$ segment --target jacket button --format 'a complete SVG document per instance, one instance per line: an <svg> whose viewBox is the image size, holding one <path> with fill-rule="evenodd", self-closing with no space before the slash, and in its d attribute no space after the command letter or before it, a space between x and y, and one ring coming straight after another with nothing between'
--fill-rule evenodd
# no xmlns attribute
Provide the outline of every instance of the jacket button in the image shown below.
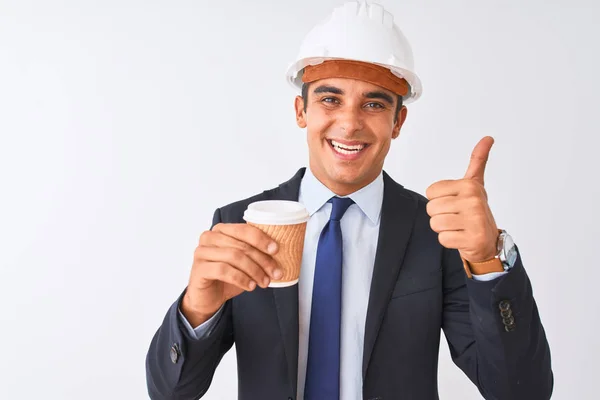
<svg viewBox="0 0 600 400"><path fill-rule="evenodd" d="M515 330L516 329L516 325L514 324L510 324L512 325L505 325L505 328L506 332L510 332Z"/></svg>
<svg viewBox="0 0 600 400"><path fill-rule="evenodd" d="M510 310L511 306L509 301L505 300L504 300L499 303L499 307L501 311L506 311Z"/></svg>
<svg viewBox="0 0 600 400"><path fill-rule="evenodd" d="M514 318L512 315L507 318L504 318L503 320L503 324L508 326L509 325L514 325Z"/></svg>
<svg viewBox="0 0 600 400"><path fill-rule="evenodd" d="M180 352L179 346L176 342L170 349L170 357L173 364L176 364L178 361L181 353Z"/></svg>
<svg viewBox="0 0 600 400"><path fill-rule="evenodd" d="M506 318L511 317L512 315L512 311L509 309L510 310L502 311L500 313L503 319Z"/></svg>

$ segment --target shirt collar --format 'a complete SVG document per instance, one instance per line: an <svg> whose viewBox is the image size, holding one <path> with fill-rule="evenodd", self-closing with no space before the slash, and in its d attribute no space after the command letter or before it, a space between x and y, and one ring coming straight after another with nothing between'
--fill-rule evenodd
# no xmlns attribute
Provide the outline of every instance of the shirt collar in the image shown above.
<svg viewBox="0 0 600 400"><path fill-rule="evenodd" d="M384 182L382 173L380 173L376 179L366 186L355 192L345 197L350 197L367 217L375 224L379 222L382 207ZM307 168L300 185L299 202L304 205L311 216L320 209L331 198L336 195L328 188L317 179L309 168Z"/></svg>

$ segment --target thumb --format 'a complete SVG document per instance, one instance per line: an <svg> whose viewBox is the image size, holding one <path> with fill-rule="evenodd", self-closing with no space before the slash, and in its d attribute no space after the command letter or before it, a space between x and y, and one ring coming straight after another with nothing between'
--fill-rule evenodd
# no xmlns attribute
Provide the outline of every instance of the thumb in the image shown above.
<svg viewBox="0 0 600 400"><path fill-rule="evenodd" d="M475 147L471 155L470 163L464 178L467 179L473 179L484 185L484 174L490 151L494 143L494 138L487 136L482 138Z"/></svg>

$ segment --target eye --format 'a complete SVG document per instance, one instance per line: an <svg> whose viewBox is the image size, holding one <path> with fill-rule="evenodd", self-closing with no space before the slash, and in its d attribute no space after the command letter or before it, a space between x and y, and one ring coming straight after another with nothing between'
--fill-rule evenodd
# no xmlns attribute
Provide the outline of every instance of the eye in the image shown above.
<svg viewBox="0 0 600 400"><path fill-rule="evenodd" d="M383 109L386 107L382 104L377 102L369 102L371 103L367 103L366 106L368 108L379 109Z"/></svg>
<svg viewBox="0 0 600 400"><path fill-rule="evenodd" d="M321 99L321 102L332 104L335 104L339 102L337 98L333 97L325 97Z"/></svg>

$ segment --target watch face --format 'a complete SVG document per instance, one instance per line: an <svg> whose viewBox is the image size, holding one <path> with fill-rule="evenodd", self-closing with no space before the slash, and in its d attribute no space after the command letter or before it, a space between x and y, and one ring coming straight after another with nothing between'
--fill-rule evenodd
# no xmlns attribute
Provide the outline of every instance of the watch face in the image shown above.
<svg viewBox="0 0 600 400"><path fill-rule="evenodd" d="M518 254L515 246L512 246L507 255L507 261L506 261L510 269L511 268L514 266L514 265L516 261Z"/></svg>
<svg viewBox="0 0 600 400"><path fill-rule="evenodd" d="M512 268L516 260L517 256L517 252L515 244L511 236L504 232L501 235L502 238L501 243L502 249L500 252L500 259L508 268Z"/></svg>

